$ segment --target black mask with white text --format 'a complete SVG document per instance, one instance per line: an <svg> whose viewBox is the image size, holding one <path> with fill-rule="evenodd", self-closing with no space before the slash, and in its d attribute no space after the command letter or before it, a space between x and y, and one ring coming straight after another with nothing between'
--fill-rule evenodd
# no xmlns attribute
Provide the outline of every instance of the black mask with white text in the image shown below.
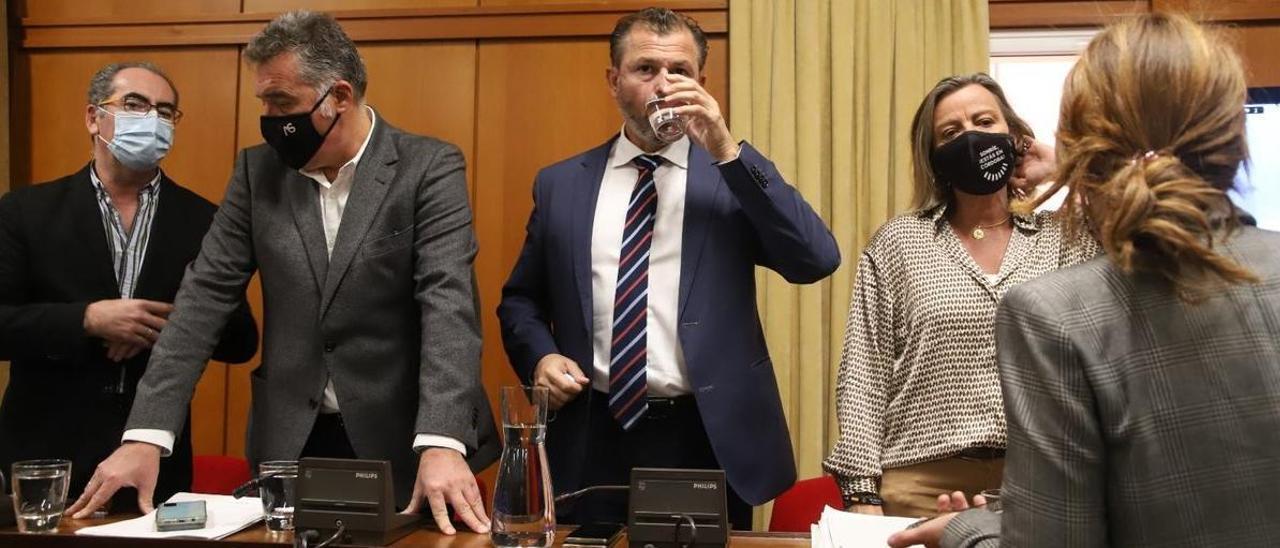
<svg viewBox="0 0 1280 548"><path fill-rule="evenodd" d="M311 114L317 110L333 88L329 88L320 98L310 110L306 112L277 116L260 116L260 127L263 138L270 145L285 164L296 170L302 169L318 151L335 126L341 114L336 115L329 129L323 134L319 133L311 119Z"/></svg>
<svg viewBox="0 0 1280 548"><path fill-rule="evenodd" d="M990 195L1006 187L1017 163L1013 138L1008 134L969 130L931 152L931 163L938 182L969 194Z"/></svg>

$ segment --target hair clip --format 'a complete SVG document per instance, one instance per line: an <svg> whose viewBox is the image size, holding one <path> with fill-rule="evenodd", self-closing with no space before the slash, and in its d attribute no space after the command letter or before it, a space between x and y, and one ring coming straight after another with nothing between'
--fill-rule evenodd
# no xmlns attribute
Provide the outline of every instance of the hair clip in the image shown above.
<svg viewBox="0 0 1280 548"><path fill-rule="evenodd" d="M1145 163L1165 154L1154 150L1148 150L1141 153L1136 153L1131 159L1129 163L1130 165L1134 165L1140 162Z"/></svg>

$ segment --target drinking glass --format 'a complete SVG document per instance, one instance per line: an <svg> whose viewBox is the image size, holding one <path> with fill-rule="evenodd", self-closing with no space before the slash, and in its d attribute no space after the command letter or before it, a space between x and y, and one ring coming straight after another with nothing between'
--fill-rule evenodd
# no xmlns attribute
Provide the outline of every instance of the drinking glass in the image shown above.
<svg viewBox="0 0 1280 548"><path fill-rule="evenodd" d="M68 460L48 459L15 462L12 466L12 477L14 504L18 530L24 533L56 533L65 505L72 462Z"/></svg>

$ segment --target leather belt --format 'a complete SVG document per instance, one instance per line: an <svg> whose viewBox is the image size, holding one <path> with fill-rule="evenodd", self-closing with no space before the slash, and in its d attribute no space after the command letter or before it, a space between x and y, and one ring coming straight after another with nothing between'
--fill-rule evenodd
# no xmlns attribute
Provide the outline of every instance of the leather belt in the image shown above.
<svg viewBox="0 0 1280 548"><path fill-rule="evenodd" d="M989 460L1003 458L1006 452L1005 448L981 447L969 447L957 452L956 457L968 460Z"/></svg>
<svg viewBox="0 0 1280 548"><path fill-rule="evenodd" d="M656 420L664 420L688 416L688 413L696 413L697 406L695 397L691 395L683 395L674 397L645 397L648 408L643 419L647 421ZM609 394L598 391L594 391L593 397L603 405L608 401Z"/></svg>

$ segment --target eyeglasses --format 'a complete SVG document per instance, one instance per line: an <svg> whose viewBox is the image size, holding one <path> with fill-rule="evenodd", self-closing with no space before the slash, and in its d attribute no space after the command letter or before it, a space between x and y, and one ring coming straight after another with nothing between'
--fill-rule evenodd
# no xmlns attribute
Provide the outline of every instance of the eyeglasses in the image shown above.
<svg viewBox="0 0 1280 548"><path fill-rule="evenodd" d="M144 116L154 110L159 118L176 125L183 115L182 111L169 104L154 104L143 98L132 95L128 95L123 98L101 102L96 106L114 105L120 107L122 111L133 115Z"/></svg>

